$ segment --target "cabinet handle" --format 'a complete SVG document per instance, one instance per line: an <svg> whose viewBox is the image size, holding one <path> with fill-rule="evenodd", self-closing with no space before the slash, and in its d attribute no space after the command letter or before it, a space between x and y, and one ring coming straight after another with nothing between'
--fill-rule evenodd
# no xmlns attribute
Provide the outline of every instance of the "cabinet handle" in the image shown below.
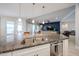
<svg viewBox="0 0 79 59"><path fill-rule="evenodd" d="M53 45L51 44L50 44L51 46Z"/></svg>
<svg viewBox="0 0 79 59"><path fill-rule="evenodd" d="M39 54L35 55L38 56L38 55Z"/></svg>

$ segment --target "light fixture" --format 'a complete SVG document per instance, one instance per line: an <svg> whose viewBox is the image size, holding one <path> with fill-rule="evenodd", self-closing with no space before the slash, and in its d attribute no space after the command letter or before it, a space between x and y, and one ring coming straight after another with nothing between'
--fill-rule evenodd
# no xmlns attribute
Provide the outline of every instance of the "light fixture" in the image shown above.
<svg viewBox="0 0 79 59"><path fill-rule="evenodd" d="M21 4L19 2L19 14L18 12L19 16L18 21L21 22L22 21L21 16Z"/></svg>
<svg viewBox="0 0 79 59"><path fill-rule="evenodd" d="M45 6L43 4L42 9L44 10ZM43 24L45 24L44 20L42 23ZM45 11L43 11L43 12L44 12ZM43 18L42 17L42 19L43 19Z"/></svg>
<svg viewBox="0 0 79 59"><path fill-rule="evenodd" d="M32 19L32 23L35 23L34 19L33 21Z"/></svg>
<svg viewBox="0 0 79 59"><path fill-rule="evenodd" d="M44 24L45 24L44 20L43 23Z"/></svg>
<svg viewBox="0 0 79 59"><path fill-rule="evenodd" d="M63 19L61 18L63 17L58 16L54 19L59 20Z"/></svg>
<svg viewBox="0 0 79 59"><path fill-rule="evenodd" d="M62 25L63 30L64 29L68 29L68 24L66 23Z"/></svg>
<svg viewBox="0 0 79 59"><path fill-rule="evenodd" d="M65 27L68 28L68 24L65 24Z"/></svg>
<svg viewBox="0 0 79 59"><path fill-rule="evenodd" d="M33 25L35 22L35 20L32 20ZM32 7L34 8L34 7L35 3L34 2ZM33 16L34 14L34 9L33 10Z"/></svg>
<svg viewBox="0 0 79 59"><path fill-rule="evenodd" d="M23 20L20 18L18 18L18 21L21 22Z"/></svg>
<svg viewBox="0 0 79 59"><path fill-rule="evenodd" d="M57 20L60 18L56 17L56 21Z"/></svg>

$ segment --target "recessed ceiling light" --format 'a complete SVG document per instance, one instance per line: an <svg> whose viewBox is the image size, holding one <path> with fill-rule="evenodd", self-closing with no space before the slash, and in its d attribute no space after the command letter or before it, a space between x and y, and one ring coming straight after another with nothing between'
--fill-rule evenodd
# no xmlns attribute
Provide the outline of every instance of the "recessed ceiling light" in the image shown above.
<svg viewBox="0 0 79 59"><path fill-rule="evenodd" d="M23 20L20 18L17 20L20 22Z"/></svg>
<svg viewBox="0 0 79 59"><path fill-rule="evenodd" d="M61 17L59 16L57 17L55 18L57 19L61 19Z"/></svg>
<svg viewBox="0 0 79 59"><path fill-rule="evenodd" d="M56 17L57 20L59 17Z"/></svg>

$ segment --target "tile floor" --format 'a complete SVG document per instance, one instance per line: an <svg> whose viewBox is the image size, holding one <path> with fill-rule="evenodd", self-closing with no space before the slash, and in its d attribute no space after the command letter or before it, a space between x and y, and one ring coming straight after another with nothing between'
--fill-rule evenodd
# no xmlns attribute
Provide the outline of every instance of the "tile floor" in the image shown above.
<svg viewBox="0 0 79 59"><path fill-rule="evenodd" d="M69 44L68 49L68 56L79 56L79 48L75 48L75 36L70 36L70 38L68 42L68 46Z"/></svg>

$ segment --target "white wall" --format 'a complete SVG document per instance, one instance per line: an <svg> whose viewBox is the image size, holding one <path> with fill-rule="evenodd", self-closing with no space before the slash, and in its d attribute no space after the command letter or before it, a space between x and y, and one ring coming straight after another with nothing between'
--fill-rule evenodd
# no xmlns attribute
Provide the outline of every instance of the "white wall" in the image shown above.
<svg viewBox="0 0 79 59"><path fill-rule="evenodd" d="M67 22L65 21L60 23L60 27L61 33L67 30L68 31L75 30L75 22L73 21L69 21Z"/></svg>
<svg viewBox="0 0 79 59"><path fill-rule="evenodd" d="M60 24L60 29L62 33L64 31L68 30L68 31L75 30L75 11L72 14L70 14L70 16L68 16L66 19L62 19ZM68 15L69 15L69 14Z"/></svg>
<svg viewBox="0 0 79 59"><path fill-rule="evenodd" d="M4 19L2 20L2 17L1 17L1 26L0 26L1 28L0 29L1 29L1 39L0 39L0 44L2 44L2 45L5 44L5 39L3 40L3 38L6 38L2 36L5 36L5 20ZM3 38L2 37L3 37Z"/></svg>
<svg viewBox="0 0 79 59"><path fill-rule="evenodd" d="M0 40L1 38L1 16L0 18ZM0 45L1 47L1 43Z"/></svg>
<svg viewBox="0 0 79 59"><path fill-rule="evenodd" d="M27 27L26 24L26 19L22 19L23 27L23 32L26 32Z"/></svg>
<svg viewBox="0 0 79 59"><path fill-rule="evenodd" d="M26 23L26 31L28 32L32 32L32 24L31 24L27 22Z"/></svg>
<svg viewBox="0 0 79 59"><path fill-rule="evenodd" d="M0 18L0 37L1 35L1 16Z"/></svg>
<svg viewBox="0 0 79 59"><path fill-rule="evenodd" d="M75 26L76 30L76 46L79 47L79 4L76 4L75 13L75 18L76 16L75 21L75 22L76 28Z"/></svg>

